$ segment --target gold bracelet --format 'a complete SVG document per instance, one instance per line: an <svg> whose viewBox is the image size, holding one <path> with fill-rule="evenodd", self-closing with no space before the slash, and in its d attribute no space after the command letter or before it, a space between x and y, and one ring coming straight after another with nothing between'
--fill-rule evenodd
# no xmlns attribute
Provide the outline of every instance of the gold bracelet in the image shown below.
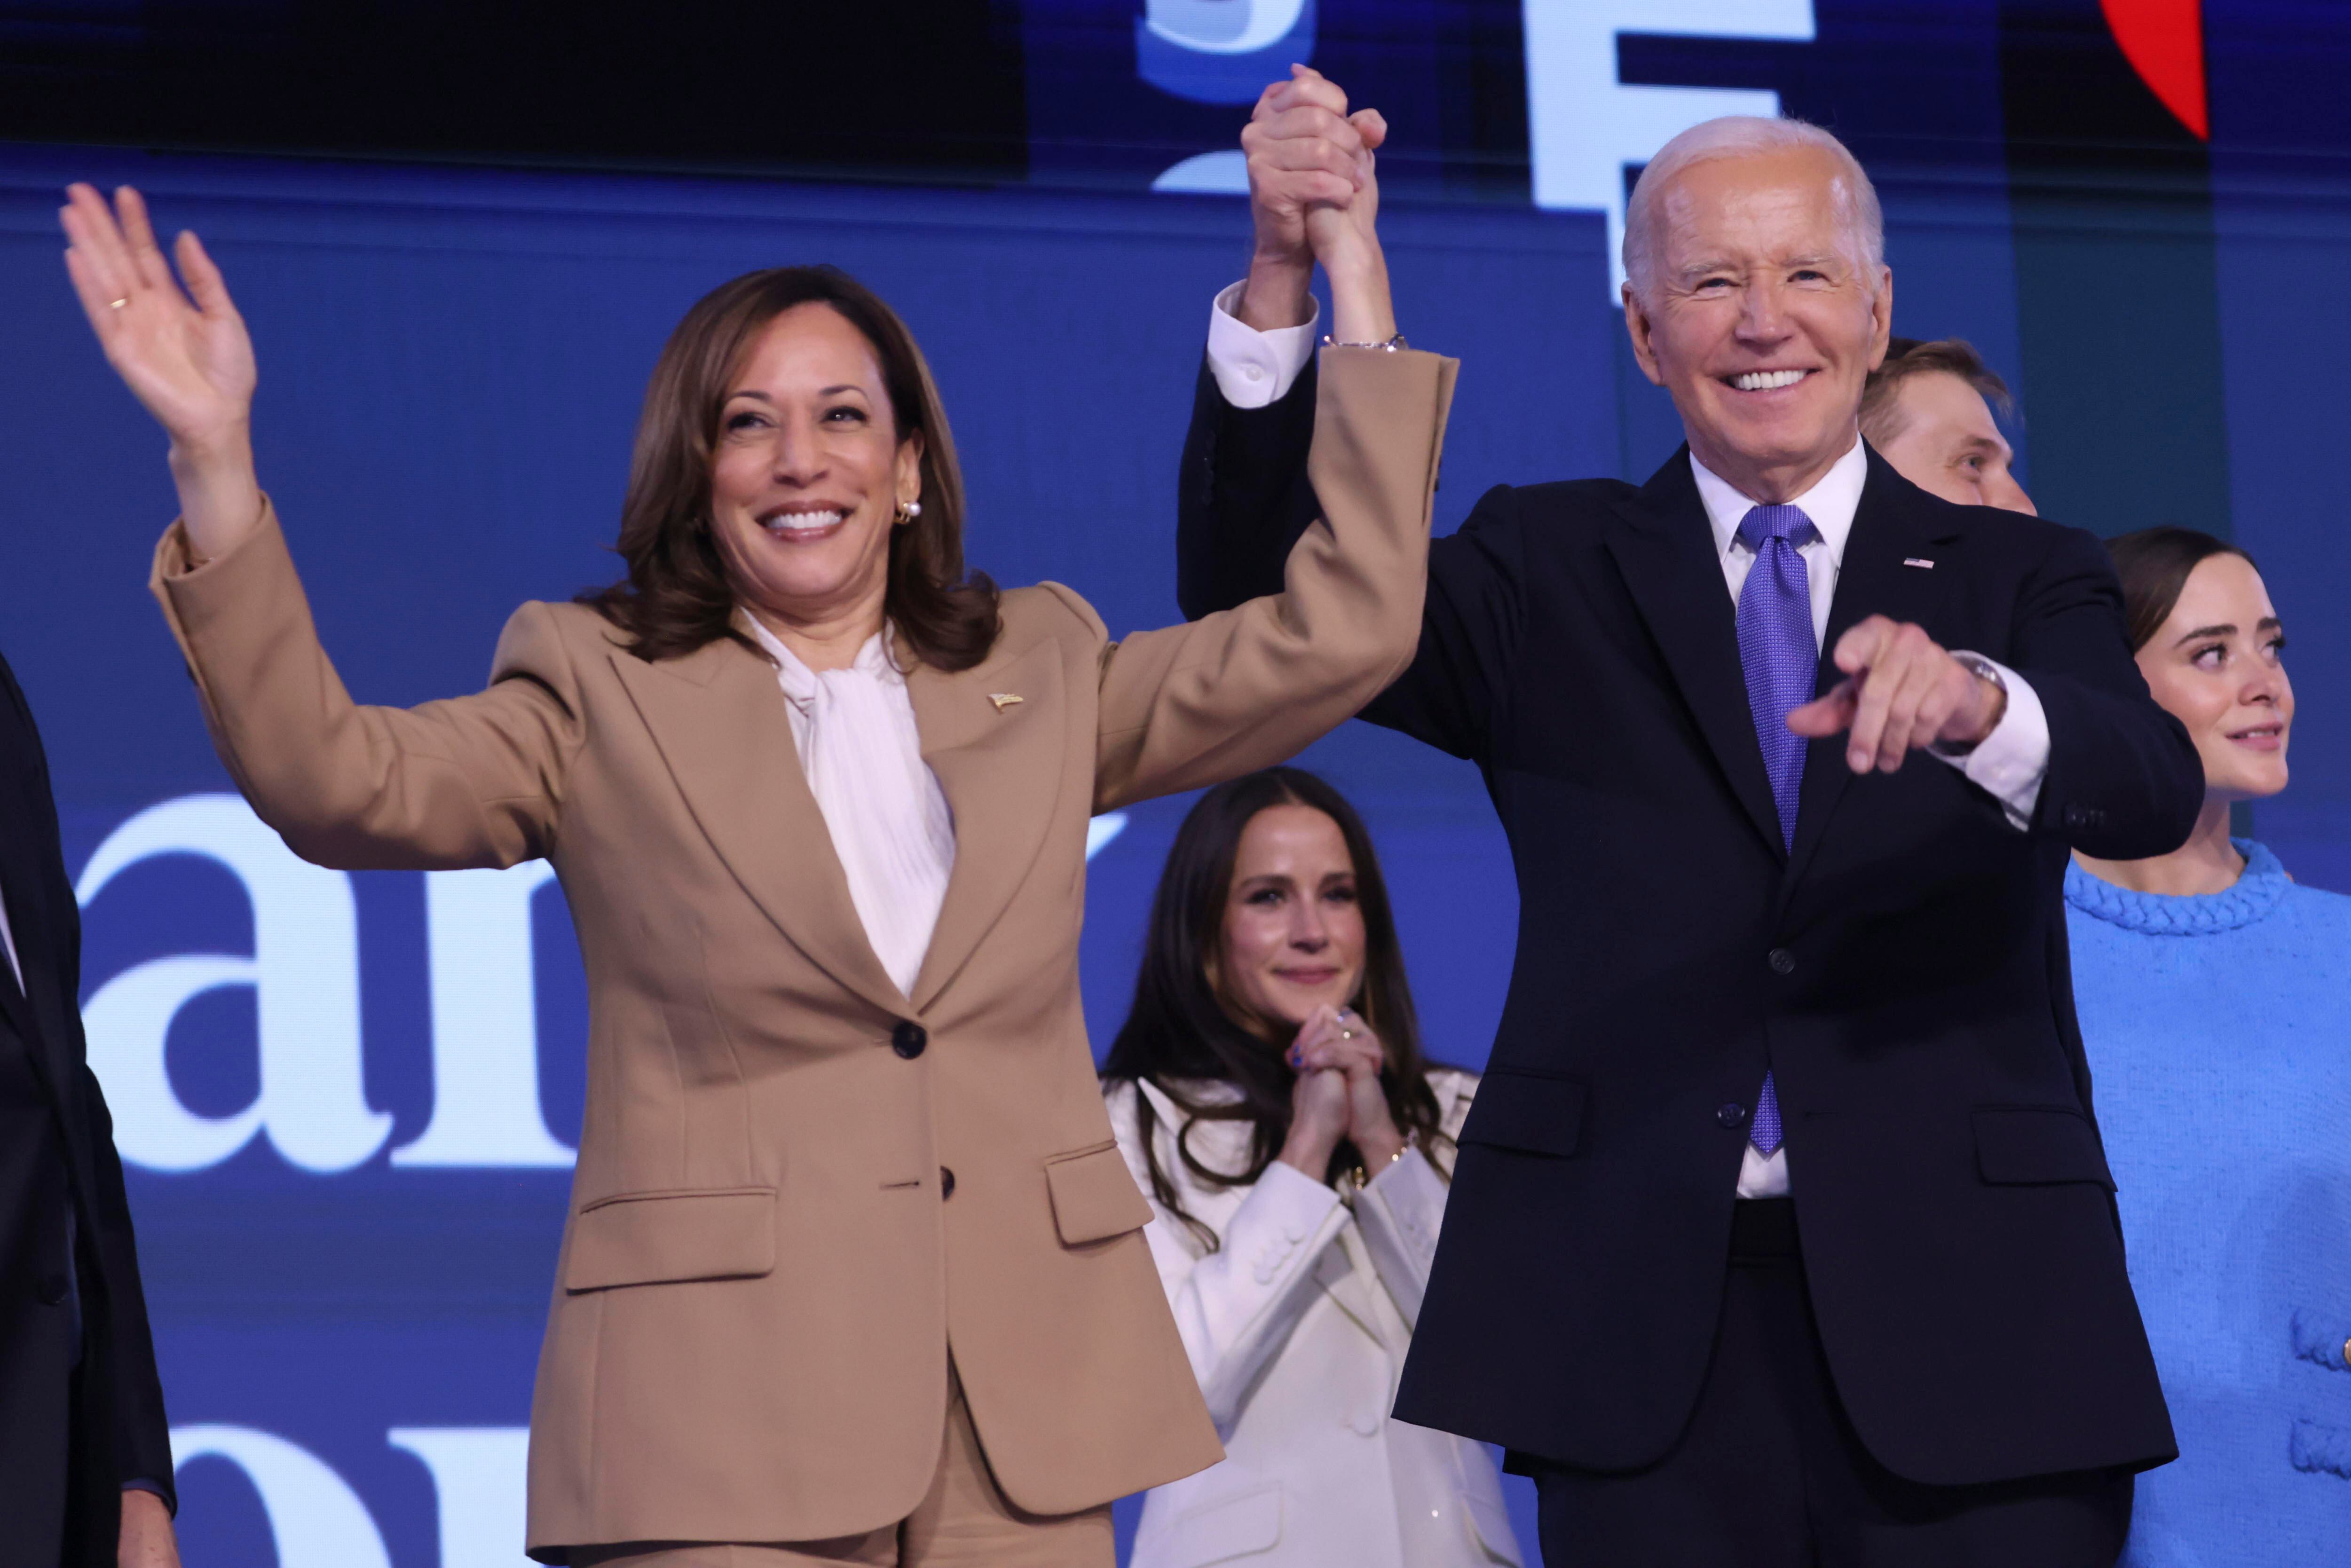
<svg viewBox="0 0 2351 1568"><path fill-rule="evenodd" d="M1357 1191L1363 1190L1373 1178L1368 1175L1364 1166L1359 1162L1353 1169L1353 1185ZM1382 1170L1398 1162L1410 1145L1406 1143L1400 1145Z"/></svg>

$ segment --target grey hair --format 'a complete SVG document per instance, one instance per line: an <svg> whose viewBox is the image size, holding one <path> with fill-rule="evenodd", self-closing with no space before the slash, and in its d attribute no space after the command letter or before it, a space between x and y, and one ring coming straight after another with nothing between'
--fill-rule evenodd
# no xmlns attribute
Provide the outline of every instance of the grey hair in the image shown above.
<svg viewBox="0 0 2351 1568"><path fill-rule="evenodd" d="M1848 233L1856 240L1870 292L1875 295L1884 257L1884 222L1879 200L1868 175L1845 145L1832 133L1801 120L1726 115L1702 122L1671 138L1645 166L1628 203L1622 253L1625 275L1638 298L1650 299L1655 259L1653 237L1663 192L1686 170L1703 162L1810 147L1828 153L1841 169L1833 184Z"/></svg>

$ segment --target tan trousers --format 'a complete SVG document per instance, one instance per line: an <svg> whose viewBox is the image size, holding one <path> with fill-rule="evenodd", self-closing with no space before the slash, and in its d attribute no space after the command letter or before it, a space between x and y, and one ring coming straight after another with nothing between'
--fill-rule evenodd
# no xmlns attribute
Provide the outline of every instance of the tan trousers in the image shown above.
<svg viewBox="0 0 2351 1568"><path fill-rule="evenodd" d="M865 1534L826 1541L764 1543L639 1542L572 1548L569 1557L573 1568L789 1568L801 1564L852 1564L884 1568L1112 1568L1114 1559L1112 1511L1107 1504L1074 1515L1026 1514L1006 1499L993 1479L957 1381L951 1380L946 1427L936 1473L927 1494L908 1519Z"/></svg>

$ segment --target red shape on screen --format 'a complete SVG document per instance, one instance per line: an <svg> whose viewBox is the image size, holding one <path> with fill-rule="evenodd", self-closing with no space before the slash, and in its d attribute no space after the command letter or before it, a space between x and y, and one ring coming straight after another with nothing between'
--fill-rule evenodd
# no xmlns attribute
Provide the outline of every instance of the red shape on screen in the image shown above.
<svg viewBox="0 0 2351 1568"><path fill-rule="evenodd" d="M2199 139L2210 141L2210 132L2199 0L2102 0L2102 8L2112 33L2133 68L2166 108Z"/></svg>

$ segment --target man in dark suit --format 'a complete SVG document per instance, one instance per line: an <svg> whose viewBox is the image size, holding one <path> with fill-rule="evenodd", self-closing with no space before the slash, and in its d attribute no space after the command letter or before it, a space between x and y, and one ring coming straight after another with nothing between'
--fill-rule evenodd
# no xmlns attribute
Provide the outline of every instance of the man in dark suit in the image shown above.
<svg viewBox="0 0 2351 1568"><path fill-rule="evenodd" d="M0 664L0 1568L176 1568L170 1446L120 1163L103 1096L87 1064L78 1006L79 926L77 902L66 872L44 751L25 697L4 661Z"/></svg>
<svg viewBox="0 0 2351 1568"><path fill-rule="evenodd" d="M1689 444L1642 487L1603 479L1493 490L1435 551L1419 655L1364 716L1478 763L1511 842L1521 903L1518 961L1479 1102L1465 1128L1447 1223L1395 1409L1401 1418L1501 1443L1537 1482L1549 1564L2110 1564L2123 1546L2133 1472L2174 1457L2168 1416L2128 1282L2064 961L2061 881L2068 852L2148 856L2183 841L2201 794L2196 753L2132 665L2115 578L2095 538L1997 507L1953 506L1903 480L1856 433L1864 380L1886 351L1893 296L1875 192L1841 143L1792 122L1728 119L1684 132L1648 163L1627 214L1625 320L1644 371L1673 393ZM1313 402L1308 270L1292 235L1317 204L1353 213L1358 246L1323 248L1325 267L1379 266L1370 159L1384 128L1310 72L1268 91L1247 134L1258 245L1249 280L1220 297L1183 467L1179 591L1193 615L1265 590L1312 508L1302 474Z"/></svg>

